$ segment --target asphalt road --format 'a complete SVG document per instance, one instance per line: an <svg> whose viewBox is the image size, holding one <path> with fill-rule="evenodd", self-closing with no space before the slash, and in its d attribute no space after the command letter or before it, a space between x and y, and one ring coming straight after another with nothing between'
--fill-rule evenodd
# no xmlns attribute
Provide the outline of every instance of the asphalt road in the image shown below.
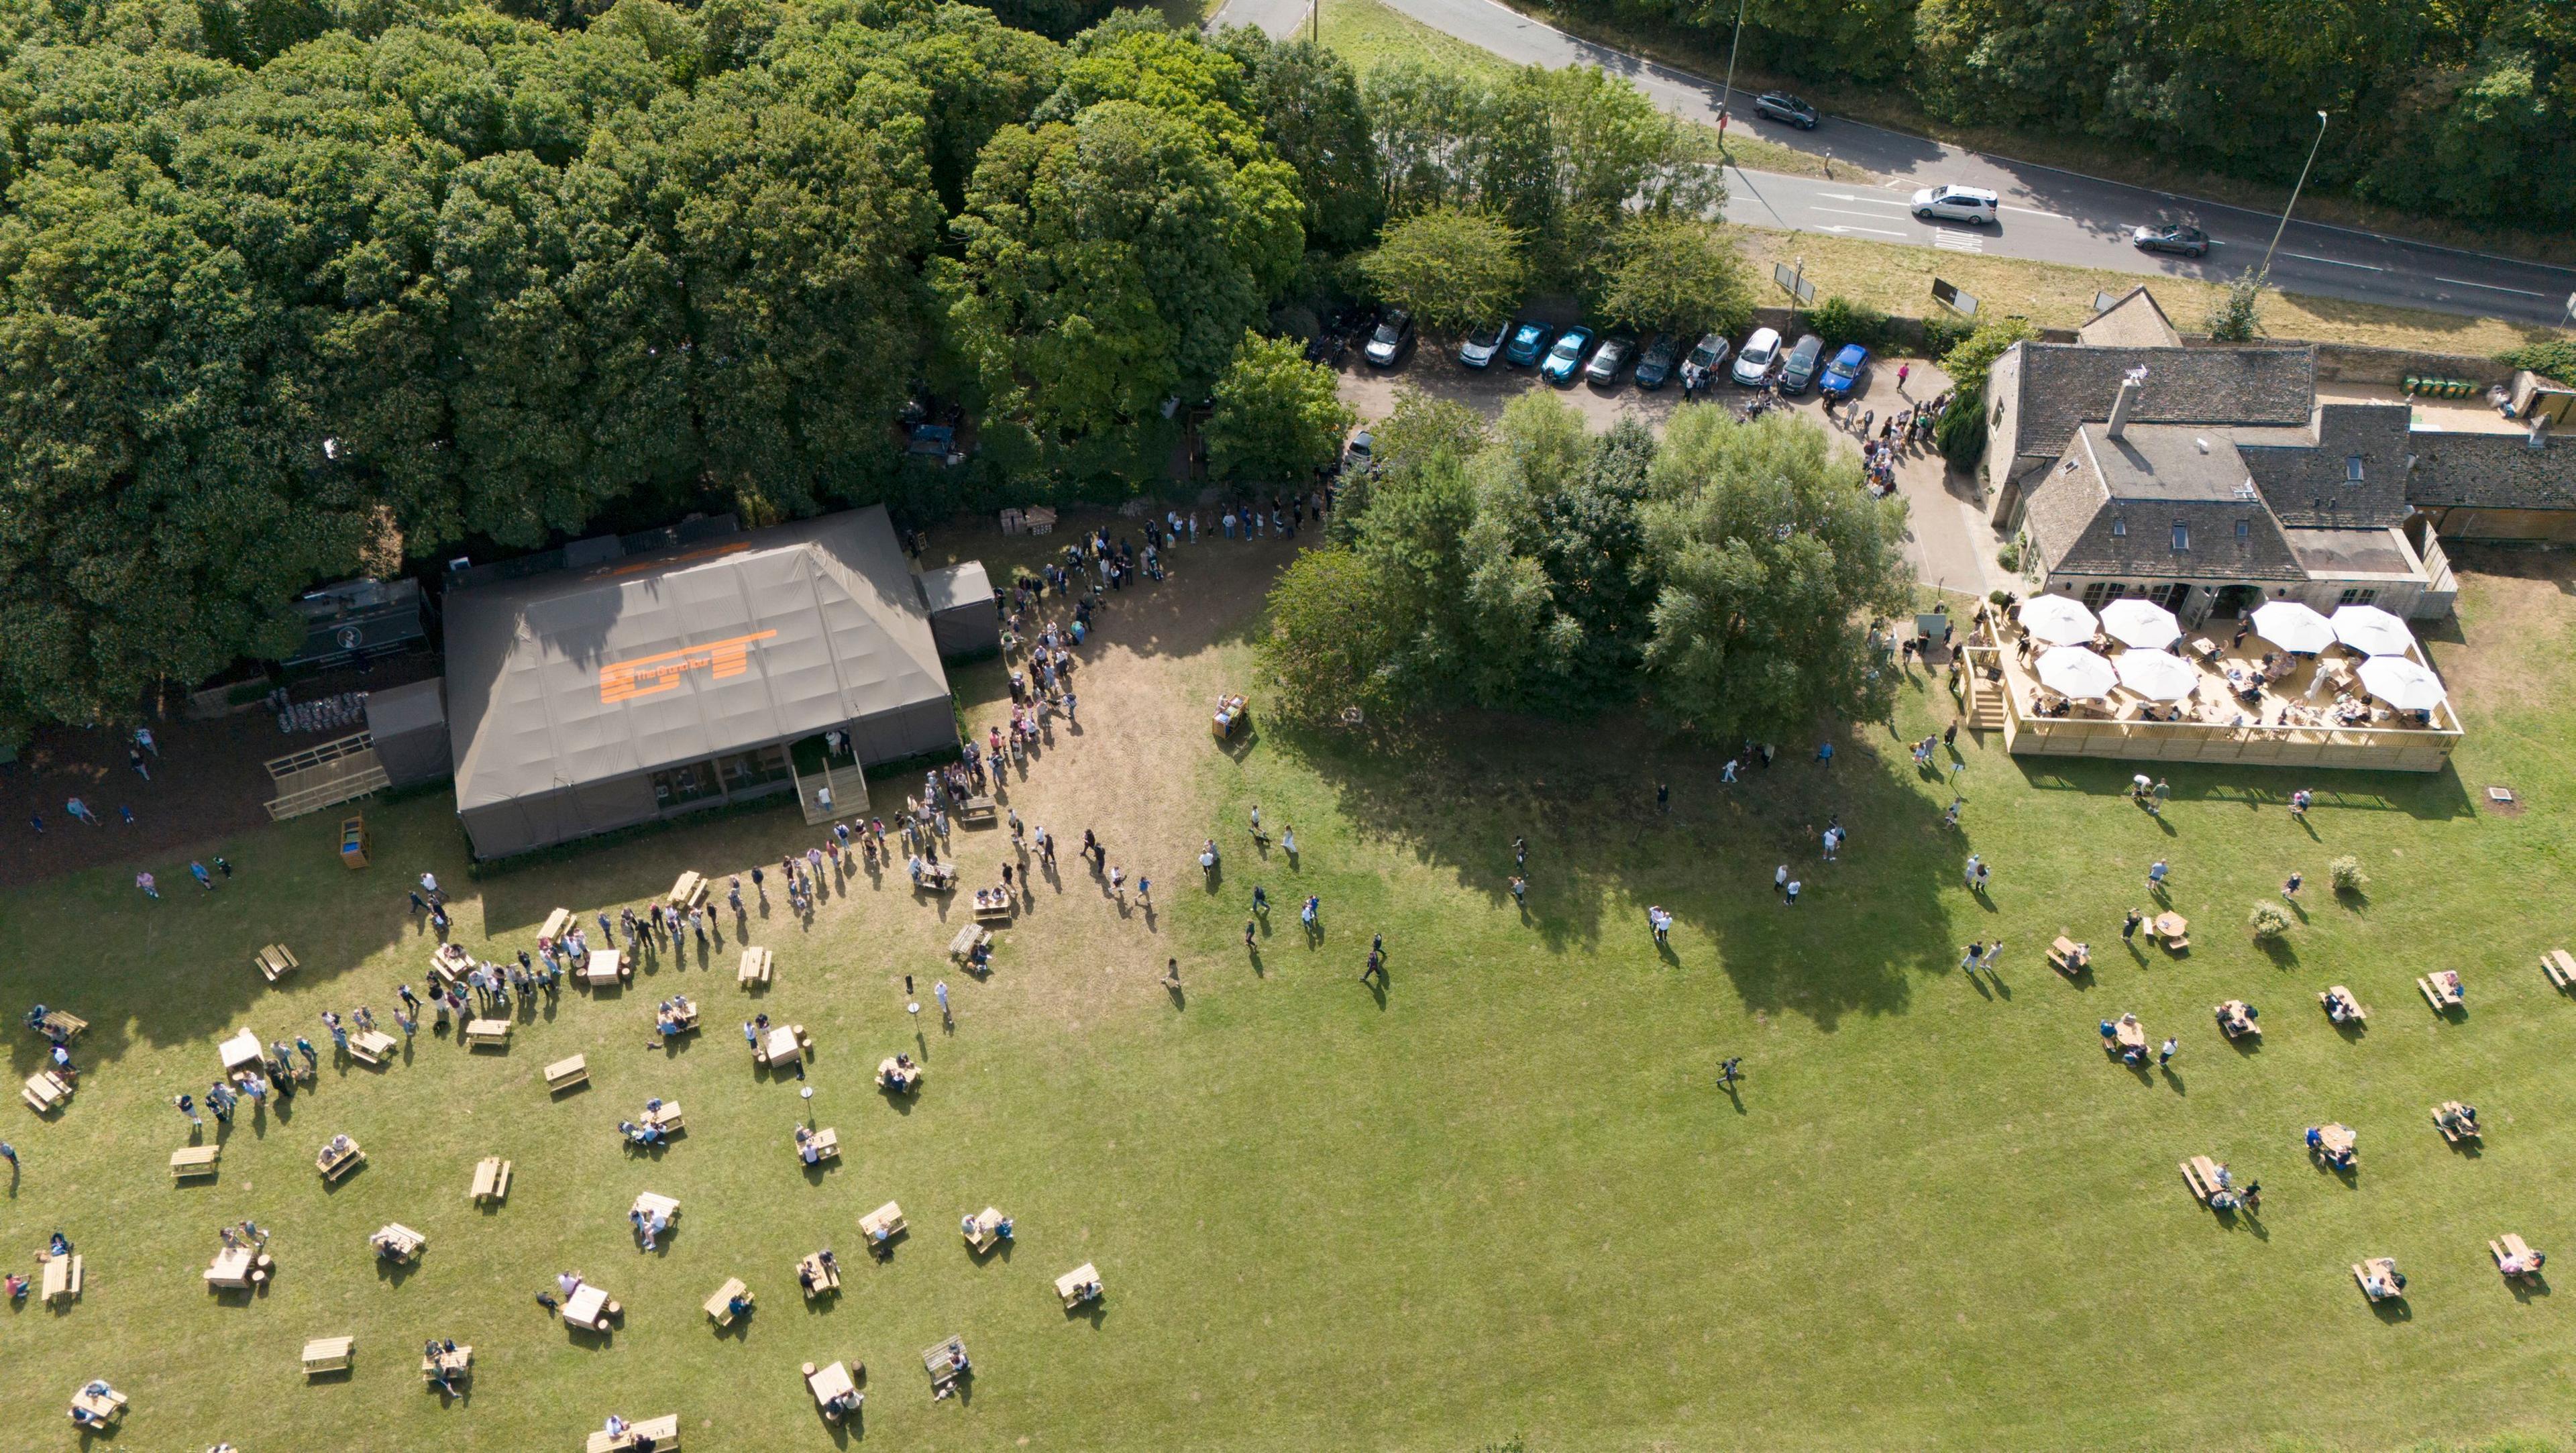
<svg viewBox="0 0 2576 1453"><path fill-rule="evenodd" d="M2279 217L2016 161L1830 116L1812 133L1750 117L1750 96L1738 90L1730 132L1747 132L1894 180L1892 187L1729 169L1729 221L2156 275L2225 281L2260 263ZM2271 282L2286 292L2539 324L2559 324L2576 304L2576 270L2316 223L2292 221L2273 256ZM1519 64L1591 64L1630 79L1667 111L1715 125L1721 84L1566 35L1492 0L1380 0L1397 11ZM1904 205L1912 188L1943 183L1992 187L2004 200L2001 222L1991 227L1918 223ZM2211 235L2212 251L2198 260L2139 252L2128 240L2131 227L2150 221L2190 221ZM1275 36L1294 30L1307 14L1307 0L1230 0L1211 24L1257 24Z"/></svg>

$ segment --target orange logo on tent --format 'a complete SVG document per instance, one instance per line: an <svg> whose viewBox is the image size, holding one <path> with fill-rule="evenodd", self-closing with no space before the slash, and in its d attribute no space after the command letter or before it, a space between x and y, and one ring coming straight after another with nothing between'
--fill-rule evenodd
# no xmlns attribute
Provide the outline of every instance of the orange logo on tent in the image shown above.
<svg viewBox="0 0 2576 1453"><path fill-rule="evenodd" d="M599 672L602 704L611 704L674 689L687 671L704 668L717 680L745 673L750 645L775 636L778 631L772 630L606 665Z"/></svg>

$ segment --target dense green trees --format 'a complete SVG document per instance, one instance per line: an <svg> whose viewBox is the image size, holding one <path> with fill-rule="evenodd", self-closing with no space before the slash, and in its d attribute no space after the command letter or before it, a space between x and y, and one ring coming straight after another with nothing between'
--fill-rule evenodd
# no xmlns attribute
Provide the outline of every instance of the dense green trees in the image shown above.
<svg viewBox="0 0 2576 1453"><path fill-rule="evenodd" d="M1626 222L1619 230L1596 290L1598 312L1609 320L1647 331L1670 331L1690 341L1711 332L1735 334L1749 323L1756 305L1748 271L1740 253L1717 225L1692 217L1645 217Z"/></svg>
<svg viewBox="0 0 2576 1453"><path fill-rule="evenodd" d="M1662 448L1634 421L1592 436L1561 397L1533 392L1516 398L1491 430L1461 408L1408 394L1378 432L1380 475L1335 513L1332 547L1291 573L1275 594L1264 658L1288 716L1322 720L1353 704L1379 719L1425 709L1469 705L1578 715L1642 700L1677 724L1716 738L1790 733L1818 718L1879 719L1893 687L1865 643L1868 615L1903 610L1912 581L1902 556L1903 504L1869 495L1854 459L1833 451L1817 428L1782 416L1745 426L1714 405L1679 409Z"/></svg>
<svg viewBox="0 0 2576 1453"><path fill-rule="evenodd" d="M1527 283L1521 234L1495 217L1438 205L1387 227L1378 246L1359 260L1363 273L1384 301L1410 311L1421 326L1439 332L1464 329L1506 317L1524 299Z"/></svg>
<svg viewBox="0 0 2576 1453"><path fill-rule="evenodd" d="M1308 362L1294 339L1267 339L1248 330L1233 361L1217 383L1206 433L1211 466L1220 474L1237 480L1296 481L1336 461L1356 415L1339 397L1338 378L1330 368Z"/></svg>
<svg viewBox="0 0 2576 1453"><path fill-rule="evenodd" d="M1905 87L1937 118L1968 125L2071 133L2244 177L2290 185L2315 133L2315 110L2334 113L2311 185L2342 189L2402 211L2555 230L2576 224L2576 15L2562 0L2486 0L2466 5L2417 0L1750 0L1743 50L1748 65L1815 80ZM1555 0L1567 9L1608 11L1645 24L1702 26L1715 46L1728 41L1738 7L1711 0Z"/></svg>

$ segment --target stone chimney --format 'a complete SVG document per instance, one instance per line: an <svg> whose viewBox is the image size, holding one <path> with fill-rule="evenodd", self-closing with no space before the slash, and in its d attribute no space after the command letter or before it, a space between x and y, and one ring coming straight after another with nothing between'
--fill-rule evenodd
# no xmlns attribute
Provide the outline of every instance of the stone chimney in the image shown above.
<svg viewBox="0 0 2576 1453"><path fill-rule="evenodd" d="M2149 371L2142 365L2125 373L2110 414L2105 434L2112 439L2121 438L2135 397L2142 387Z"/></svg>

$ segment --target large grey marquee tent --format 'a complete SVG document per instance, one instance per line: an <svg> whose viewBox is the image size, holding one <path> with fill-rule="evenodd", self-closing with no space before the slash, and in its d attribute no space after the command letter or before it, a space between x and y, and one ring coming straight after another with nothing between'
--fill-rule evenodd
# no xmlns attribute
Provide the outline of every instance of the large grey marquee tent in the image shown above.
<svg viewBox="0 0 2576 1453"><path fill-rule="evenodd" d="M841 799L825 815L859 813L867 803L849 788L858 767L956 747L954 710L921 595L881 506L776 527L707 538L637 556L617 554L586 567L460 586L446 595L447 677L458 811L479 858L498 857L748 796L833 785Z"/></svg>

